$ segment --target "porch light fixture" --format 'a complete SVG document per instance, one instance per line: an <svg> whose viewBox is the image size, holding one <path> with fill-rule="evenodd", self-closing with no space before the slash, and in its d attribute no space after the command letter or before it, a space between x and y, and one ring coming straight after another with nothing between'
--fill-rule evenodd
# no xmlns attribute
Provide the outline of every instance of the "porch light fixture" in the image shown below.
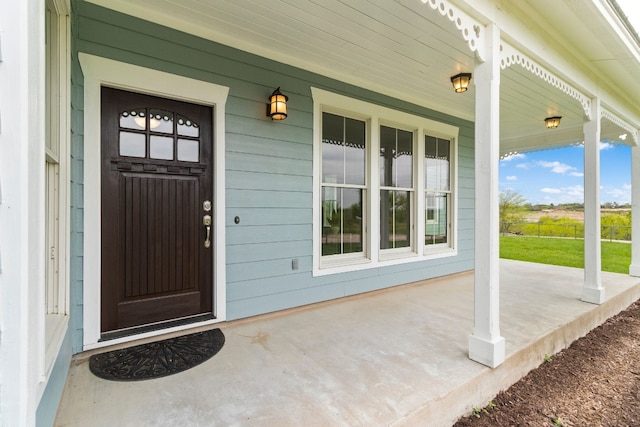
<svg viewBox="0 0 640 427"><path fill-rule="evenodd" d="M559 127L560 121L562 117L560 116L556 116L552 117L549 117L545 118L545 125L547 129L554 129Z"/></svg>
<svg viewBox="0 0 640 427"><path fill-rule="evenodd" d="M269 102L267 105L267 116L271 117L273 121L274 120L283 120L287 118L287 105L288 97L280 92L280 86L269 96Z"/></svg>
<svg viewBox="0 0 640 427"><path fill-rule="evenodd" d="M454 89L456 93L461 93L467 91L472 75L471 73L461 73L451 77L451 81L453 85Z"/></svg>

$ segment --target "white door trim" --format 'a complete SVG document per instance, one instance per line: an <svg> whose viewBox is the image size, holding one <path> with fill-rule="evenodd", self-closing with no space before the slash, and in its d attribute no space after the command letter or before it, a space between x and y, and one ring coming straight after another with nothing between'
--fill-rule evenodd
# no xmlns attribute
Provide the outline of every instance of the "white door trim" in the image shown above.
<svg viewBox="0 0 640 427"><path fill-rule="evenodd" d="M229 88L211 83L116 61L79 52L79 60L84 76L84 200L83 215L84 219L83 284L83 349L87 350L104 346L226 320L225 215L225 107ZM160 330L99 343L100 334L101 236L100 158L101 114L100 89L102 85L168 98L214 106L214 222L214 320Z"/></svg>

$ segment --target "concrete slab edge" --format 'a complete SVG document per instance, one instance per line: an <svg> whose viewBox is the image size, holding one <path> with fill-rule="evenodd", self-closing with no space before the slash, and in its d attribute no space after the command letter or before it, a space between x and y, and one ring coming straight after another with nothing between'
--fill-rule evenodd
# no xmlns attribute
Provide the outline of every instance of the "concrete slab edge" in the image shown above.
<svg viewBox="0 0 640 427"><path fill-rule="evenodd" d="M543 363L545 355L553 355L570 346L573 342L625 309L640 298L640 282L614 296L595 308L581 315L569 323L559 327L527 346L508 355L504 363L495 369L485 368L473 378L440 397L425 403L425 405L394 423L393 426L415 426L450 427L462 416L470 414L474 407L483 407L501 391L505 390L522 378L530 371Z"/></svg>

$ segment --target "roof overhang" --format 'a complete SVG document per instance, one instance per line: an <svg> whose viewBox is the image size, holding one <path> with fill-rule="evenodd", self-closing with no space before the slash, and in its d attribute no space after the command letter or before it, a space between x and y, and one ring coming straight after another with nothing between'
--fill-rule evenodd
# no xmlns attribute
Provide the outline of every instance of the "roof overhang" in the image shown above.
<svg viewBox="0 0 640 427"><path fill-rule="evenodd" d="M578 143L583 140L583 124L586 116L583 99L599 98L607 114L602 126L602 140L637 145L637 130L640 126L640 62L640 48L611 0L586 0L577 7L575 2L552 0L524 0L516 2L489 0L419 0L296 1L240 2L233 0L135 0L87 0L93 3L239 49L464 119L473 120L475 112L474 87L462 94L454 94L449 77L461 72L472 72L476 61L483 60L479 46L473 47L473 28L495 22L501 30L503 42L520 54L521 62L504 67L501 77L501 153L536 150ZM546 130L543 118L554 115L563 116L560 129ZM539 68L526 68L527 61L534 62ZM633 135L623 140L620 135Z"/></svg>

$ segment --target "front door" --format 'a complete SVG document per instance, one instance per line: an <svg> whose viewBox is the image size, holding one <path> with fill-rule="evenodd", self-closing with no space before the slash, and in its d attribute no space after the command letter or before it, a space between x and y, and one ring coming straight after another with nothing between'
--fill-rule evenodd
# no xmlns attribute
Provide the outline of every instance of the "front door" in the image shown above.
<svg viewBox="0 0 640 427"><path fill-rule="evenodd" d="M162 327L169 321L181 320L186 321L212 317L213 291L213 217L212 107L204 106L104 87L101 91L101 234L102 238L101 273L101 330L102 334L140 326Z"/></svg>

